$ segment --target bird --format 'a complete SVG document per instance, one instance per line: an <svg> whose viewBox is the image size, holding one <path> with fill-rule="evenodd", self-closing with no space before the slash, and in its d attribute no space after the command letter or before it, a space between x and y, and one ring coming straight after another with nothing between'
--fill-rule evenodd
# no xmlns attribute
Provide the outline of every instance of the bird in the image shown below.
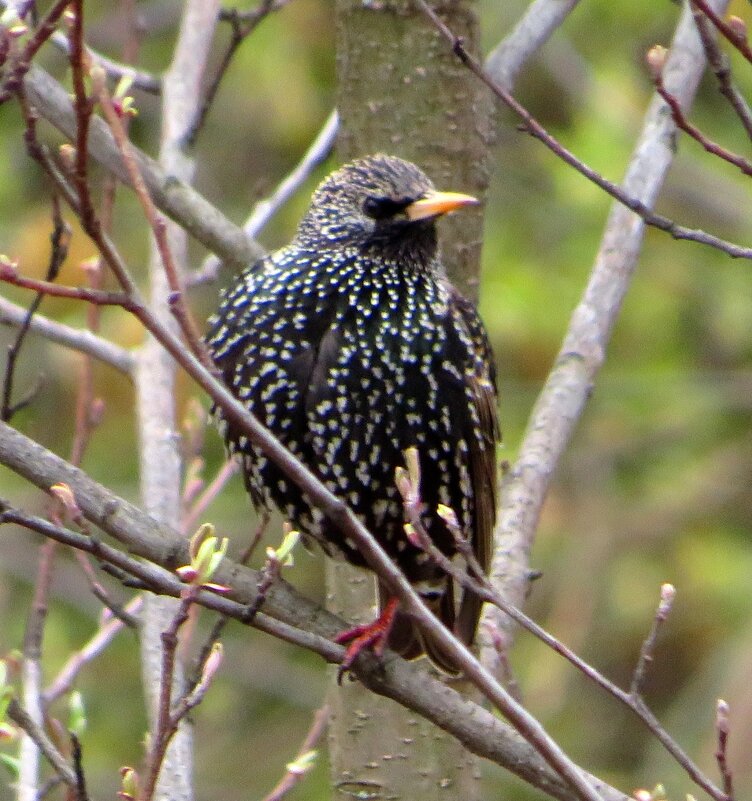
<svg viewBox="0 0 752 801"><path fill-rule="evenodd" d="M439 191L419 166L395 156L377 154L354 160L331 173L319 184L291 242L246 268L222 294L218 311L210 318L205 341L215 365L232 393L362 521L437 617L468 646L473 643L483 602L471 591L458 585L406 531L405 509L394 478L409 448L417 455L420 469L421 523L432 543L451 560L458 554L457 538L437 510L441 504L453 511L458 529L484 572L488 572L497 502L496 451L499 435L495 363L488 335L475 307L448 281L438 246L436 220L445 214L479 202L471 195ZM257 510L277 508L308 543L318 543L326 555L368 568L356 544L314 507L293 481L218 410L214 411L230 452L238 456L247 492ZM457 674L456 666L380 585L381 614L373 624L355 627L336 638L350 643L340 670L348 669L363 646L382 654L385 644L409 660L426 654L443 672Z"/></svg>

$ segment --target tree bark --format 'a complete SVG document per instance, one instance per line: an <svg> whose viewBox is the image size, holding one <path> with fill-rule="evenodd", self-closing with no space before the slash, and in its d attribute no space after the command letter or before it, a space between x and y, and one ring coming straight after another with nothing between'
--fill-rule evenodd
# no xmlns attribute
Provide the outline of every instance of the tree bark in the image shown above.
<svg viewBox="0 0 752 801"><path fill-rule="evenodd" d="M359 0L338 0L337 9L338 109L341 121L338 154L343 162L378 151L409 159L423 168L439 189L467 192L484 199L488 181L488 119L490 106L484 87L448 53L431 25L407 2L364 3ZM335 798L371 793L365 797L435 801L440 797L479 799L479 767L473 755L439 729L386 699L377 697L353 681L342 687L332 686L329 740ZM477 301L482 228L482 206L440 222L440 236L445 266L452 281L466 295ZM357 623L375 619L377 601L374 577L342 563L328 565L328 597L331 610ZM467 46L477 50L478 28L473 1L452 3L446 20L465 37Z"/></svg>

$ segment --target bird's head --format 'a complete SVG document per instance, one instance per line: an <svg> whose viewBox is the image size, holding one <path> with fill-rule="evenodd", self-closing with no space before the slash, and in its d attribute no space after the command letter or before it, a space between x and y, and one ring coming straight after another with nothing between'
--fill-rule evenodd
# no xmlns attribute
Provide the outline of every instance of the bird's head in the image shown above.
<svg viewBox="0 0 752 801"><path fill-rule="evenodd" d="M436 251L435 219L459 207L478 203L476 199L468 195L437 191L428 177L414 164L396 157L378 154L351 162L330 174L315 191L310 208L301 223L298 235L302 241L316 244L317 248L352 249L400 261L411 260L426 263L433 259Z"/></svg>

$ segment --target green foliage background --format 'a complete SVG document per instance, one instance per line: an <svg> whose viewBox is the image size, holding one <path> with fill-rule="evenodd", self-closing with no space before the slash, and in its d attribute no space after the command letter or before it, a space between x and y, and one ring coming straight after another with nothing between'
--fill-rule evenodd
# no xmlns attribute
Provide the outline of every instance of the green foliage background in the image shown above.
<svg viewBox="0 0 752 801"><path fill-rule="evenodd" d="M612 679L627 684L664 581L677 585L676 606L663 632L647 686L647 698L667 727L713 777L715 698L724 697L732 707L731 759L740 796L752 789L752 596L752 490L752 266L698 245L678 242L651 231L595 391L549 496L533 557L533 567L543 571L530 596L528 612ZM481 309L491 335L499 364L505 459L513 461L527 416L553 360L590 268L610 203L604 195L515 128L515 120L501 110L493 187L487 210ZM330 110L334 94L333 8L324 0L296 0L263 23L237 56L196 148L199 188L237 222L293 166ZM515 93L571 150L612 180L621 177L652 91L642 58L653 43L668 44L681 8L668 0L592 1L582 4L524 73ZM196 715L198 798L263 798L292 758L325 691L325 669L316 658L236 626L228 632L226 664L216 686ZM663 782L672 799L694 791L691 783L630 715L539 643L521 634L511 658L527 704L577 762L626 791ZM79 679L90 721L83 741L92 797L113 797L120 764L139 764L144 727L135 636L126 634ZM24 273L42 276L48 258L49 193L38 169L24 154L17 110L7 103L0 116L0 250L17 259ZM678 155L658 208L679 221L749 244L749 188L742 176L679 136ZM18 392L45 378L35 402L14 420L21 429L63 455L70 449L78 356L30 338L18 374ZM129 498L137 498L137 457L131 385L106 367L96 367L97 392L105 399L106 413L86 455L84 469ZM95 630L98 608L72 558L62 553L44 642L47 679ZM37 556L27 533L5 527L0 538L0 651L20 647ZM750 146L711 78L704 79L692 117L709 135L745 154ZM253 529L248 502L237 479L208 515L239 550ZM120 191L115 236L136 274L142 274L147 242L133 196ZM331 159L264 232L262 242L271 249L288 240L317 180L333 166ZM124 30L106 4L90 4L90 44L117 56ZM527 4L484 0L482 18L486 46L494 46ZM175 30L166 24L145 36L141 66L159 72L167 65ZM137 94L140 115L133 125L133 138L150 153L157 149L158 101ZM322 556L301 554L289 578L311 595L322 597ZM103 332L123 345L139 344L139 326L120 311L105 312ZM532 793L497 769L487 769L487 798L526 798ZM79 262L93 253L86 238L76 232L61 281L80 283ZM0 492L33 509L43 508L43 500L3 470ZM67 301L45 300L41 311L70 324L83 325L84 309ZM328 798L324 759L292 800ZM214 286L192 294L197 317L210 314L218 290ZM222 449L212 431L207 434L207 475L221 463ZM732 53L736 80L750 97L752 69ZM62 56L50 50L42 59L55 74L64 75ZM749 3L736 0L730 9L752 23ZM3 286L3 292L23 303L29 297ZM195 392L183 383L181 405ZM195 246L194 264L205 255ZM282 536L276 523L269 539Z"/></svg>

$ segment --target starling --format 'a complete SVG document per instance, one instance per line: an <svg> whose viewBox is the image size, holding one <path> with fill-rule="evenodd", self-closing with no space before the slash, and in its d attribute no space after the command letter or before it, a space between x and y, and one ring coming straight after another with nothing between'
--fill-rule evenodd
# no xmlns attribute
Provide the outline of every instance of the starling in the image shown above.
<svg viewBox="0 0 752 801"><path fill-rule="evenodd" d="M375 155L352 162L329 175L317 189L291 243L246 269L224 294L205 341L227 385L244 405L337 496L349 505L443 623L468 645L473 641L482 602L468 590L458 589L427 553L406 536L403 504L395 483L395 469L405 464L405 450L415 447L420 463L424 527L432 542L451 559L457 552L456 539L436 510L440 503L452 509L483 570L488 569L496 504L495 448L498 439L495 370L488 337L474 306L447 281L438 250L435 220L443 214L476 201L471 196L436 191L427 176L412 163L388 155ZM355 543L330 523L289 478L219 413L219 425L231 451L239 455L247 489L256 508L277 507L308 541L316 541L328 555L367 567ZM440 667L454 673L451 663L382 590L382 619L339 638L360 635L346 658L351 662L359 648L388 633L388 645L410 659L425 653Z"/></svg>

